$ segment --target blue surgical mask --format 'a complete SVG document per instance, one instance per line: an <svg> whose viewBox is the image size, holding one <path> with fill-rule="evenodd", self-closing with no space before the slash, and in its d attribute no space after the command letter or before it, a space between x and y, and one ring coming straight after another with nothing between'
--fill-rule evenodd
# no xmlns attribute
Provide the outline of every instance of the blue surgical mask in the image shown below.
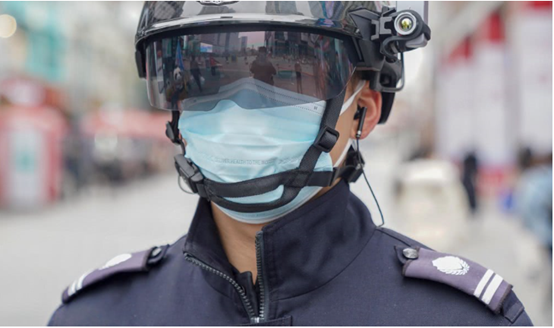
<svg viewBox="0 0 554 328"><path fill-rule="evenodd" d="M182 136L187 142L185 156L194 162L206 178L220 183L234 183L266 176L290 170L296 169L308 149L313 143L319 131L321 121L326 105L325 101L314 102L291 106L255 109L243 109L231 100L220 101L211 111L183 111L178 125ZM239 221L254 224L270 222L291 212L305 203L320 191L322 187L305 187L299 193L296 198L287 204L271 210L253 213L238 212L217 206L226 214ZM239 203L266 203L280 198L284 189L281 185L273 191L254 196L226 199ZM335 165L341 164L350 146L350 139L337 162L333 163L329 153L321 153L313 171L331 171ZM356 90L341 108L341 114L348 109L365 84L361 81Z"/></svg>

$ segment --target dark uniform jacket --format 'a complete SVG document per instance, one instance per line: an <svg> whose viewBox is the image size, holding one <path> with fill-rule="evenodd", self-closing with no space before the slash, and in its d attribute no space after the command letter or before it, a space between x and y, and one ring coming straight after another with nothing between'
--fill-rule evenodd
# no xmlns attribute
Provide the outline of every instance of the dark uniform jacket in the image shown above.
<svg viewBox="0 0 554 328"><path fill-rule="evenodd" d="M435 252L412 240L392 231L375 226L365 205L349 191L348 184L341 182L327 193L264 227L256 238L259 277L256 284L252 284L251 273L238 273L228 261L221 244L208 201L201 199L188 234L172 245L117 257L99 269L81 277L64 292L64 302L52 316L49 325L366 325L532 325L530 319L509 285L495 274L466 259Z"/></svg>

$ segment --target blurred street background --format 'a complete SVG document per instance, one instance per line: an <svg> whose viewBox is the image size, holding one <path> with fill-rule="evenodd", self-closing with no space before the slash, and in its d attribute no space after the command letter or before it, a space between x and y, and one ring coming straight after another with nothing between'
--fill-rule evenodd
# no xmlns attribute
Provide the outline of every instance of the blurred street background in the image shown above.
<svg viewBox="0 0 554 328"><path fill-rule="evenodd" d="M148 106L145 83L137 78L133 42L142 2L0 2L0 254L0 325L44 325L60 302L62 290L82 273L97 267L117 254L142 250L155 245L171 243L187 231L198 197L185 194L178 187L172 158L177 149L164 137L165 123L171 115ZM552 325L552 2L431 2L429 20L433 37L428 47L406 55L406 88L397 96L390 120L361 143L368 177L384 212L387 226L439 250L465 256L494 270L511 283L536 325ZM375 203L365 183L360 180L350 188L370 207L376 223L381 222Z"/></svg>

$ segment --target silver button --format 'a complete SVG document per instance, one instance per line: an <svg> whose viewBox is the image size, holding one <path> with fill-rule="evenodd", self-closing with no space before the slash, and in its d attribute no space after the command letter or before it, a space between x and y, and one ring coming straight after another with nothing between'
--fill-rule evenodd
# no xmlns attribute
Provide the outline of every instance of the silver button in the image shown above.
<svg viewBox="0 0 554 328"><path fill-rule="evenodd" d="M404 257L405 257L409 259L417 259L419 255L417 250L413 248L405 248L404 250L403 248L403 253Z"/></svg>
<svg viewBox="0 0 554 328"><path fill-rule="evenodd" d="M153 249L150 255L151 259L153 257L155 257L160 254L161 250L162 250L161 247L157 247Z"/></svg>

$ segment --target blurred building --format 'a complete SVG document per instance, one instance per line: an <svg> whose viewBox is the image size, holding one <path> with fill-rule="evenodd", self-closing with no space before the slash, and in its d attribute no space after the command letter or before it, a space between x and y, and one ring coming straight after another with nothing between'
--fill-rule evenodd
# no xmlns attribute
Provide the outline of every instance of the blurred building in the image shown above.
<svg viewBox="0 0 554 328"><path fill-rule="evenodd" d="M64 90L65 105L71 113L90 110L99 103L108 102L144 106L148 103L136 75L135 63L128 57L132 53L135 29L142 4L137 2L118 2L101 4L93 2L73 3L61 3L53 2L39 3L17 2L2 2L0 6L0 13L12 15L17 20L17 32L9 38L0 40L0 46L3 54L0 59L0 78L16 76L32 76L50 85Z"/></svg>
<svg viewBox="0 0 554 328"><path fill-rule="evenodd" d="M94 161L104 144L105 131L99 131L97 136L83 129L94 112L110 112L132 118L144 112L152 115L142 81L138 80L134 58L134 34L142 6L142 2L122 2L100 3L91 2L73 3L43 2L38 3L20 2L1 2L0 13L14 22L15 33L0 33L0 114L3 131L0 155L4 160L0 172L0 207L39 207L68 196L84 185L94 183L96 171L109 167L110 177L123 165L129 166L130 159L134 159L133 167L160 167L148 159L163 135L163 118L161 113L151 120L131 119L139 128L149 130L139 135L134 134L125 126L112 130L109 137L119 142L117 156L109 163L103 166ZM28 192L17 192L22 185L37 185L35 197ZM164 141L166 148L172 147Z"/></svg>
<svg viewBox="0 0 554 328"><path fill-rule="evenodd" d="M528 146L538 154L547 154L552 152L552 2L509 2L504 3L469 3L459 4L455 19L450 23L455 30L457 22L470 17L481 18L465 28L463 34L451 36L444 35L443 47L435 48L438 64L436 68L435 130L436 150L441 157L459 163L469 152L475 152L480 161L483 185L494 187L485 192L495 192L509 181L509 177L516 165L518 150Z"/></svg>

